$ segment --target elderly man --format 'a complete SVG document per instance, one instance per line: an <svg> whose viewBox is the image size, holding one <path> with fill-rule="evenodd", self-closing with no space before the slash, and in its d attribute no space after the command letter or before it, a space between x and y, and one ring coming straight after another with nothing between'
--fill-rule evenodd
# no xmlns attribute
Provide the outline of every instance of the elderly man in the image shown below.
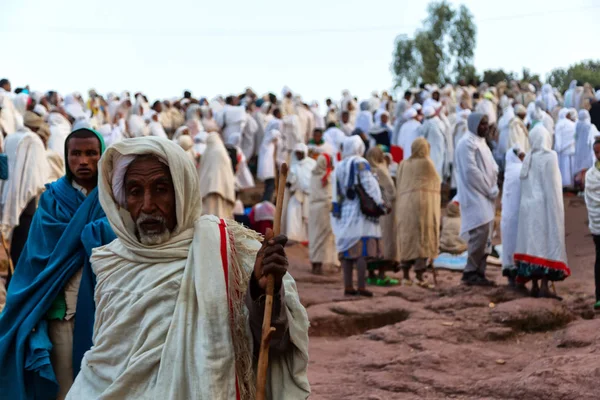
<svg viewBox="0 0 600 400"><path fill-rule="evenodd" d="M462 216L461 235L468 233L468 260L462 279L465 284L472 285L489 286L494 284L485 277L487 255L491 253L491 237L495 213L495 201L499 193L497 183L498 167L486 142L486 138L489 128L487 116L481 113L473 113L469 115L467 124L469 130L458 143L455 156L458 174L458 199Z"/></svg>
<svg viewBox="0 0 600 400"><path fill-rule="evenodd" d="M48 186L39 201L39 205L32 222L29 237L15 270L15 274L9 286L6 308L0 322L0 385L3 389L0 398L13 399L64 399L77 373L84 353L91 347L95 308L93 294L95 279L88 260L92 249L112 241L114 236L99 204L97 190L97 164L104 146L101 134L87 129L82 129L73 132L66 140L67 165L66 176Z"/></svg>
<svg viewBox="0 0 600 400"><path fill-rule="evenodd" d="M272 325L276 327L271 343L268 397L272 399L305 399L310 392L306 374L308 355L308 321L305 309L300 305L294 280L286 272L288 263L283 248L287 238L268 234L261 248L256 234L240 225L211 216L201 216L201 196L195 167L176 144L160 138L148 137L120 142L108 149L100 164L100 202L118 239L95 251L91 259L98 281L95 294L97 306L93 348L85 354L81 370L69 394L68 399L118 398L123 399L214 399L251 398L254 391L253 360L260 340L266 273L275 277L275 294Z"/></svg>

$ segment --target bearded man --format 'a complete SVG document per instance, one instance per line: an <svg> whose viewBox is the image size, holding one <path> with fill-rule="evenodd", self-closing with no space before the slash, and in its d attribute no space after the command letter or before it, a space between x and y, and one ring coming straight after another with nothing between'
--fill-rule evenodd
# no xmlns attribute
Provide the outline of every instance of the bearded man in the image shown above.
<svg viewBox="0 0 600 400"><path fill-rule="evenodd" d="M272 399L306 399L310 393L306 373L308 358L308 317L298 298L295 282L287 272L288 263L284 250L286 236L273 237L269 230L261 248L256 234L240 225L214 216L201 216L201 196L195 167L179 146L163 138L148 137L123 141L110 147L100 162L100 202L117 237L111 244L95 250L91 260L97 279L95 297L97 306L93 348L84 357L82 368L67 399L119 398L124 399L249 399L254 397L254 366L260 341L266 276L271 273L276 281L272 324L276 329L270 344L267 398Z"/></svg>

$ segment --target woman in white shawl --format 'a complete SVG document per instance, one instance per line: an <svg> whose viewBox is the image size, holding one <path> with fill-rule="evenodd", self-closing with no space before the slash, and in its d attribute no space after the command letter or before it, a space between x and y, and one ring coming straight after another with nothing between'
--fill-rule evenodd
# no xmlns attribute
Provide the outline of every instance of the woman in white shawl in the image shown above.
<svg viewBox="0 0 600 400"><path fill-rule="evenodd" d="M526 114L526 109L522 104L517 104L514 109L515 110L514 115L509 124L509 129L507 145L510 148L517 147L526 154L530 148L529 138L529 134L524 121Z"/></svg>
<svg viewBox="0 0 600 400"><path fill-rule="evenodd" d="M506 95L503 95L500 100L500 107L502 110L502 114L498 121L497 130L498 128L498 145L495 150L495 158L499 165L503 165L506 154L509 148L508 144L509 136L509 127L510 123L515 116L515 113L510 100Z"/></svg>
<svg viewBox="0 0 600 400"><path fill-rule="evenodd" d="M568 108L574 107L573 100L573 95L577 86L577 80L572 80L569 85L569 86L568 90L564 93L564 105L567 109Z"/></svg>
<svg viewBox="0 0 600 400"><path fill-rule="evenodd" d="M308 226L309 204L312 171L316 165L316 161L308 156L308 149L306 145L302 143L298 143L293 150L291 157L290 168L286 185L289 190L289 200L287 207L285 230L288 239L302 243L308 242Z"/></svg>
<svg viewBox="0 0 600 400"><path fill-rule="evenodd" d="M242 134L236 132L230 135L226 144L235 148L236 152L237 162L235 176L235 184L237 192L238 191L244 190L255 187L254 179L247 164L247 159L244 153L240 147L242 140Z"/></svg>
<svg viewBox="0 0 600 400"><path fill-rule="evenodd" d="M322 265L328 265L339 266L339 261L337 255L335 244L335 237L333 233L329 216L331 207L332 197L332 175L333 167L331 155L324 153L318 156L315 167L312 172L310 183L309 212L308 221L309 253L309 258L312 264L312 273L321 275L323 272Z"/></svg>
<svg viewBox="0 0 600 400"><path fill-rule="evenodd" d="M48 123L50 131L50 137L47 144L47 147L57 153L64 161L65 159L64 153L65 149L65 142L67 137L71 132L71 124L67 118L64 115L57 111L51 111L48 116Z"/></svg>
<svg viewBox="0 0 600 400"><path fill-rule="evenodd" d="M590 115L587 110L580 110L578 115L579 117L576 127L575 138L575 145L574 168L575 180L580 183L584 180L579 176L593 166L594 161L592 145L598 135L600 135L595 125L591 124Z"/></svg>
<svg viewBox="0 0 600 400"><path fill-rule="evenodd" d="M342 160L335 168L335 183L333 187L333 204L331 221L336 240L336 247L342 261L345 289L345 295L359 295L371 297L372 293L366 289L367 258L380 258L381 254L380 240L381 236L381 229L378 221L367 217L361 212L360 200L355 188L359 181L369 196L382 208L384 207L381 191L378 183L370 168L368 161L362 157L365 150L365 145L361 138L355 135L345 139L342 146ZM352 275L355 264L357 269L358 290L354 289Z"/></svg>
<svg viewBox="0 0 600 400"><path fill-rule="evenodd" d="M186 125L190 130L191 136L193 137L200 132L204 131L204 127L201 121L201 117L202 111L200 105L195 103L189 106L186 111Z"/></svg>
<svg viewBox="0 0 600 400"><path fill-rule="evenodd" d="M573 186L574 168L575 142L575 130L576 126L572 119L572 117L569 109L564 108L559 111L559 119L556 125L555 132L555 149L558 155L561 176L562 178L562 188L570 188Z"/></svg>
<svg viewBox="0 0 600 400"><path fill-rule="evenodd" d="M363 101L360 105L360 111L358 115L356 120L356 124L355 128L360 130L362 134L368 134L372 128L374 123L373 120L373 115L369 109L369 101Z"/></svg>
<svg viewBox="0 0 600 400"><path fill-rule="evenodd" d="M544 111L551 112L559 104L554 94L552 86L549 84L544 84L541 89L541 93L539 99L543 101L546 107Z"/></svg>
<svg viewBox="0 0 600 400"><path fill-rule="evenodd" d="M587 172L585 176L585 199L588 212L589 222L589 228L594 240L596 255L594 271L595 281L595 297L596 301L594 305L595 310L600 310L600 140L596 138L593 144L593 149L595 157L595 164Z"/></svg>
<svg viewBox="0 0 600 400"><path fill-rule="evenodd" d="M471 113L471 109L462 109L456 113L456 123L454 127L453 133L453 137L454 149L456 149L459 142L465 134L469 132L468 127L468 118ZM455 157L453 164L451 180L451 197L455 196L458 183L457 181L458 171L458 164Z"/></svg>
<svg viewBox="0 0 600 400"><path fill-rule="evenodd" d="M502 239L502 272L503 276L507 277L510 287L516 287L516 275L517 269L513 258L517 242L517 238L519 219L519 210L521 186L520 176L522 165L522 161L525 155L517 146L507 150L505 164L504 181L502 195L501 233Z"/></svg>
<svg viewBox="0 0 600 400"><path fill-rule="evenodd" d="M403 159L408 159L411 155L411 147L413 142L419 135L421 124L418 119L418 112L414 108L410 107L404 112L403 117L404 121L397 135L392 142L392 145L399 146L403 151Z"/></svg>
<svg viewBox="0 0 600 400"><path fill-rule="evenodd" d="M203 215L208 214L215 215L221 218L233 219L233 210L235 203L235 179L231 161L222 140L218 134L213 133L208 135L206 151L201 159L199 170L200 188L202 195L202 211Z"/></svg>
<svg viewBox="0 0 600 400"><path fill-rule="evenodd" d="M572 273L567 265L567 257L565 243L564 207L561 185L561 179L557 156L555 152L551 150L551 136L542 124L537 124L530 133L531 151L525 158L520 176L521 180L521 189L517 243L514 259L518 269L516 281L523 284L532 279L531 295L535 297L558 297L549 291L548 281L562 281ZM537 284L541 279L541 289Z"/></svg>
<svg viewBox="0 0 600 400"><path fill-rule="evenodd" d="M436 111L433 107L429 106L423 109L423 113L426 119L420 130L420 136L425 138L430 143L430 157L435 166L437 172L443 183L449 176L449 170L448 147L446 141L446 136L442 128L440 119L436 115Z"/></svg>

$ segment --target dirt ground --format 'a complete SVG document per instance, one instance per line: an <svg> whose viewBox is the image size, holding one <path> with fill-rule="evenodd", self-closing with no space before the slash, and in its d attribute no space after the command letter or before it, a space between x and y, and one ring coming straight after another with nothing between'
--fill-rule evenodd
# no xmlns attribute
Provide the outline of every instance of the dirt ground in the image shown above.
<svg viewBox="0 0 600 400"><path fill-rule="evenodd" d="M437 287L431 290L414 287L373 288L377 295L372 299L348 299L343 296L341 273L334 270L324 276L311 275L306 249L298 245L287 248L291 263L290 271L297 280L301 299L307 310L311 321L309 378L312 386L312 399L476 399L598 399L600 394L597 383L600 378L600 318L593 319L594 285L593 267L595 252L592 239L587 228L587 213L583 200L576 197L565 198L567 247L572 276L556 285L559 295L565 297L563 301L523 298L507 290L499 267L488 266L488 275L500 285L495 288L470 288L460 285L460 273L439 270Z"/></svg>

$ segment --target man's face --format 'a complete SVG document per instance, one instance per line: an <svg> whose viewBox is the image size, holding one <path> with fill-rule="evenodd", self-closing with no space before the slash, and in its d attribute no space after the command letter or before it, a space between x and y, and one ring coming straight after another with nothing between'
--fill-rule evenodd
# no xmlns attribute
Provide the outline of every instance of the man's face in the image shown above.
<svg viewBox="0 0 600 400"><path fill-rule="evenodd" d="M484 116L481 121L478 127L478 136L481 137L486 137L487 134L489 129L488 118L487 116Z"/></svg>
<svg viewBox="0 0 600 400"><path fill-rule="evenodd" d="M7 91L8 92L12 91L10 82L7 82L7 83L3 85L3 89Z"/></svg>
<svg viewBox="0 0 600 400"><path fill-rule="evenodd" d="M160 103L156 103L154 107L154 111L158 112L156 113L161 113L163 111L163 107L162 103L158 102Z"/></svg>
<svg viewBox="0 0 600 400"><path fill-rule="evenodd" d="M314 131L313 134L313 138L316 143L320 143L322 139L323 135L323 132L319 131Z"/></svg>
<svg viewBox="0 0 600 400"><path fill-rule="evenodd" d="M68 141L68 166L73 175L76 182L80 182L97 179L98 169L98 163L101 155L100 152L100 144L98 139L94 137L88 138L73 138Z"/></svg>
<svg viewBox="0 0 600 400"><path fill-rule="evenodd" d="M303 160L305 157L305 153L300 151L296 151L295 154L297 159L299 160Z"/></svg>
<svg viewBox="0 0 600 400"><path fill-rule="evenodd" d="M526 113L521 113L516 115L522 120L524 120L526 116Z"/></svg>
<svg viewBox="0 0 600 400"><path fill-rule="evenodd" d="M332 103L333 102L329 99L327 99L326 102L327 107L330 107Z"/></svg>
<svg viewBox="0 0 600 400"><path fill-rule="evenodd" d="M352 102L348 102L348 103L347 107L348 111L353 111L354 109L354 103Z"/></svg>
<svg viewBox="0 0 600 400"><path fill-rule="evenodd" d="M389 116L386 114L382 114L381 117L381 121L383 124L387 124L389 120Z"/></svg>
<svg viewBox="0 0 600 400"><path fill-rule="evenodd" d="M594 153L597 160L600 161L600 144L595 144L593 147Z"/></svg>
<svg viewBox="0 0 600 400"><path fill-rule="evenodd" d="M436 101L439 101L440 97L440 93L436 91L432 94L432 98Z"/></svg>
<svg viewBox="0 0 600 400"><path fill-rule="evenodd" d="M169 240L171 233L176 226L175 191L169 167L154 157L143 157L133 162L129 167L125 176L125 185L127 208L136 226L136 233L143 245L155 245L163 243Z"/></svg>
<svg viewBox="0 0 600 400"><path fill-rule="evenodd" d="M347 113L343 113L341 117L341 119L344 124L348 123L349 119L349 114Z"/></svg>

